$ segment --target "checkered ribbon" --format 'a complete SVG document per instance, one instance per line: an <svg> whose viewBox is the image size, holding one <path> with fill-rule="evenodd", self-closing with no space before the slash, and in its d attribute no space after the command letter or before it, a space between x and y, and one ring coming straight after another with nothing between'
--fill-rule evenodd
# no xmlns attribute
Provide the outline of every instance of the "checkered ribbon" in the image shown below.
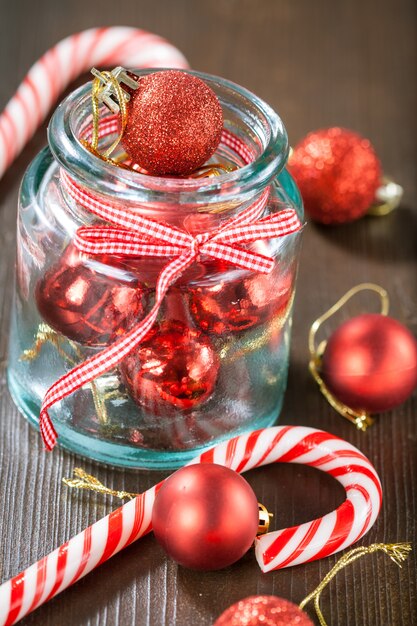
<svg viewBox="0 0 417 626"><path fill-rule="evenodd" d="M269 189L265 190L254 203L229 220L215 232L200 233L194 236L169 224L146 218L96 196L78 184L62 170L61 179L64 187L70 196L83 207L107 223L98 225L84 226L78 229L74 243L81 252L91 255L108 254L112 255L166 257L170 259L159 275L156 283L154 304L146 316L132 329L101 352L89 358L58 379L47 391L42 404L40 416L40 431L46 447L49 451L56 445L57 433L48 414L50 407L94 379L116 366L141 342L156 321L161 304L170 285L174 283L186 269L202 256L222 260L244 269L269 274L275 264L272 258L241 247L257 240L281 237L296 232L302 226L294 209L286 209L276 214L261 218L269 197Z"/></svg>

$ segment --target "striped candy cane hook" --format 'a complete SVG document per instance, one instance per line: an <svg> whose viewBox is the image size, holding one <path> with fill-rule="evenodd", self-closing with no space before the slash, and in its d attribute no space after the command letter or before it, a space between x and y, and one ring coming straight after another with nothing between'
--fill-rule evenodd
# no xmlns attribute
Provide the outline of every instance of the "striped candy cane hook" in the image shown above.
<svg viewBox="0 0 417 626"><path fill-rule="evenodd" d="M184 56L171 44L157 35L131 27L109 27L107 28L93 28L69 36L47 51L31 68L0 116L0 178L18 155L47 115L50 109L72 80L88 70L94 65L104 66L119 65L142 68L159 67L187 68L188 64Z"/></svg>
<svg viewBox="0 0 417 626"><path fill-rule="evenodd" d="M319 469L331 475L341 483L346 493L346 501L333 512L307 523L265 534L256 540L256 557L263 572L299 564L327 556L344 549L360 539L373 525L381 508L382 492L379 477L369 460L355 447L334 435L312 428L293 426L280 426L263 429L236 437L220 444L198 456L191 463L218 463L241 473L257 467L277 462L305 464ZM0 586L0 626L13 624L81 578L125 547L151 531L152 508L160 483L95 523L42 559Z"/></svg>

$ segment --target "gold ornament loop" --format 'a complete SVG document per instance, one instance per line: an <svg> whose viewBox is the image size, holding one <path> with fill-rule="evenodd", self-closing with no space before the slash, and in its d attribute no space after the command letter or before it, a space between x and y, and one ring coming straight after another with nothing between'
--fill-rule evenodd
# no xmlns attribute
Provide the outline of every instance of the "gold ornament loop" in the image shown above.
<svg viewBox="0 0 417 626"><path fill-rule="evenodd" d="M94 76L91 93L92 103L92 136L90 146L93 152L98 155L108 159L120 142L126 127L128 118L126 94L121 85L118 78L113 72L107 71L99 72L93 68ZM109 88L116 98L119 114L120 112L120 126L118 135L109 147L101 154L98 149L99 133L100 105Z"/></svg>
<svg viewBox="0 0 417 626"><path fill-rule="evenodd" d="M329 403L338 413L351 422L360 430L364 432L374 421L368 412L364 411L356 411L340 401L331 393L320 374L323 356L327 342L322 340L316 347L316 335L322 324L339 311L353 296L362 291L374 291L380 296L381 306L381 315L388 315L389 309L389 297L387 291L382 287L373 283L361 283L348 291L329 309L313 322L310 329L308 342L310 355L309 370L318 385L321 392Z"/></svg>
<svg viewBox="0 0 417 626"><path fill-rule="evenodd" d="M378 543L372 544L367 547L359 547L351 550L339 559L333 568L327 574L316 588L300 603L299 608L302 609L313 599L316 613L319 620L320 626L327 626L319 604L321 594L324 589L335 576L341 570L363 556L379 551L384 552L397 566L401 568L403 563L407 558L412 549L411 543L404 543L388 544Z"/></svg>

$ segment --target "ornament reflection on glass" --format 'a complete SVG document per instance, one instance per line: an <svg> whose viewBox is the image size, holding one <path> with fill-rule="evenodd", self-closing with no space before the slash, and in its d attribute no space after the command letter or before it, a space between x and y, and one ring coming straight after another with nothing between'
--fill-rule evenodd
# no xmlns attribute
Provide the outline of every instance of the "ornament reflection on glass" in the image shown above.
<svg viewBox="0 0 417 626"><path fill-rule="evenodd" d="M136 403L154 414L167 416L192 409L208 399L214 388L218 376L219 359L208 337L178 320L169 320L155 325L137 348L128 354L119 366L121 377L129 393Z"/></svg>
<svg viewBox="0 0 417 626"><path fill-rule="evenodd" d="M194 319L201 329L206 332L218 335L231 332L238 332L262 324L270 318L272 311L276 316L284 314L289 304L292 292L291 278L284 274L280 276L258 274L241 280L223 282L220 273L224 264L217 264L214 271L219 272L219 279L214 285L190 288L190 309Z"/></svg>
<svg viewBox="0 0 417 626"><path fill-rule="evenodd" d="M403 191L401 187L388 178L382 176L381 164L370 141L353 131L337 127L310 132L293 150L289 162L290 170L300 189L307 212L313 220L325 224L340 224L356 220L368 213L372 215L385 215L398 206L401 200Z"/></svg>
<svg viewBox="0 0 417 626"><path fill-rule="evenodd" d="M371 283L365 283L352 288L332 307L315 321L310 330L309 340L310 360L309 368L321 391L332 406L343 416L355 424L358 429L365 431L373 421L371 414L389 410L403 403L413 392L417 385L417 341L408 329L397 321L388 316L389 302L387 293L383 288ZM381 298L381 314L363 314L356 316L339 326L327 342L323 341L317 347L315 342L316 334L323 323L341 309L351 297L364 290L375 291Z"/></svg>
<svg viewBox="0 0 417 626"><path fill-rule="evenodd" d="M115 259L106 257L91 259L80 253L74 245L70 244L58 262L48 269L43 277L38 281L35 292L37 307L44 321L52 328L72 340L87 346L105 346L129 330L143 315L146 291L136 277L114 266Z"/></svg>

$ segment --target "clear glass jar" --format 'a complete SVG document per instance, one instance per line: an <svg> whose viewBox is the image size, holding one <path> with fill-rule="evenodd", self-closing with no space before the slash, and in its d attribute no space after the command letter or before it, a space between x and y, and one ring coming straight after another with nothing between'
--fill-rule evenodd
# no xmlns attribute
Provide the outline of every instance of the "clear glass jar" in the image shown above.
<svg viewBox="0 0 417 626"><path fill-rule="evenodd" d="M91 114L88 84L75 91L56 109L49 127L49 146L40 152L26 171L21 187L18 222L16 286L10 338L8 377L10 391L19 410L37 427L42 396L58 377L100 350L137 322L153 303L155 280L167 259L146 258L90 257L78 253L72 242L78 227L98 220L69 197L58 176L61 167L80 185L123 206L194 233L213 230L254 202L268 185L271 191L264 216L292 206L303 220L301 196L285 167L288 151L287 135L280 119L270 107L243 88L217 77L197 74L215 90L224 109L225 127L244 140L257 157L252 163L213 178L157 178L115 167L93 156L78 139ZM142 344L118 366L49 409L62 446L84 456L117 466L149 468L173 468L181 465L209 446L242 432L272 425L279 415L286 385L292 312L300 238L300 232L277 239L257 242L251 247L275 257L274 270L268 275L250 272L202 257L168 291L156 324ZM231 151L221 146L211 162L242 165Z"/></svg>

